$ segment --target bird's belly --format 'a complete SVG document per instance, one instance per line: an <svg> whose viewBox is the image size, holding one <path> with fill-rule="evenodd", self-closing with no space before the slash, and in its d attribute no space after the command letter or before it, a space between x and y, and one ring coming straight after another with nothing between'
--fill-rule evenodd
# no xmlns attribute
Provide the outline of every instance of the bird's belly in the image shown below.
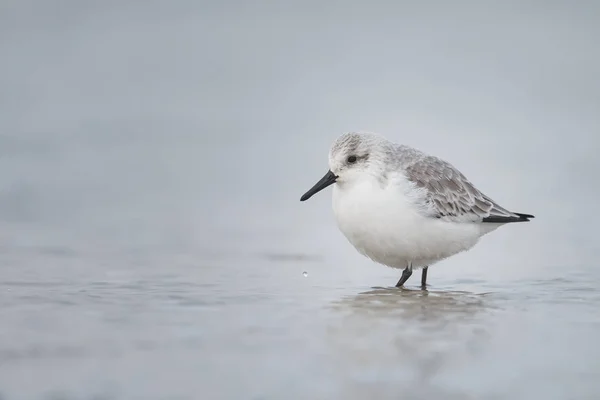
<svg viewBox="0 0 600 400"><path fill-rule="evenodd" d="M457 253L471 248L479 239L480 231L476 224L450 222L424 216L408 199L402 196L388 194L384 192L362 196L358 193L338 193L334 192L334 211L339 228L348 240L359 252L377 262L395 268L404 268L410 264L415 268L426 266Z"/></svg>

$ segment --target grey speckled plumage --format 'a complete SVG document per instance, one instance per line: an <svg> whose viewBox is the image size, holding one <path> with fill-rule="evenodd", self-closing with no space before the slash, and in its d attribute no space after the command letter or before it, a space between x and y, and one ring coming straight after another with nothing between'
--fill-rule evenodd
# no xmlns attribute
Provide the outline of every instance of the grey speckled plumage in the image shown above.
<svg viewBox="0 0 600 400"><path fill-rule="evenodd" d="M428 200L436 213L433 217L488 222L513 222L526 220L529 216L510 212L496 203L480 191L459 171L449 163L436 157L428 155L406 146L398 146L396 154L402 157L405 171L408 179L419 187L426 190Z"/></svg>
<svg viewBox="0 0 600 400"><path fill-rule="evenodd" d="M459 221L498 223L502 223L526 221L534 216L527 214L513 213L502 207L480 191L457 169L448 162L411 147L390 142L378 134L350 132L341 136L334 144L331 150L332 157L341 152L356 154L363 160L373 156L369 150L376 146L381 151L375 152L386 159L378 165L386 165L385 169L376 171L382 185L392 171L403 170L408 179L418 187L426 191L426 198L434 212L430 217Z"/></svg>

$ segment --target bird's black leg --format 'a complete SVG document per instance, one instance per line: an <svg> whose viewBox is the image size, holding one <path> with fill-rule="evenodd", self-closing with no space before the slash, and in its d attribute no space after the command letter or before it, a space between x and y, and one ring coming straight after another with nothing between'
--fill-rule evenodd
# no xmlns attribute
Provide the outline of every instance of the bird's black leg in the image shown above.
<svg viewBox="0 0 600 400"><path fill-rule="evenodd" d="M421 283L421 287L422 289L426 289L426 282L427 278L428 266L425 266L422 270Z"/></svg>
<svg viewBox="0 0 600 400"><path fill-rule="evenodd" d="M409 279L412 274L412 265L409 265L404 269L401 277L398 282L397 281L396 287L400 287L404 285L405 282Z"/></svg>

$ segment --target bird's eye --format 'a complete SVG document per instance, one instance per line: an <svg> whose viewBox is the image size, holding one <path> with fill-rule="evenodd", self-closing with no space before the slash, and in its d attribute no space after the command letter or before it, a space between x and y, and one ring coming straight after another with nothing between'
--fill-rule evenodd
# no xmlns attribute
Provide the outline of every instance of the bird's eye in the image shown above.
<svg viewBox="0 0 600 400"><path fill-rule="evenodd" d="M347 162L353 164L351 163L355 163L357 161L357 157L353 155L347 158Z"/></svg>

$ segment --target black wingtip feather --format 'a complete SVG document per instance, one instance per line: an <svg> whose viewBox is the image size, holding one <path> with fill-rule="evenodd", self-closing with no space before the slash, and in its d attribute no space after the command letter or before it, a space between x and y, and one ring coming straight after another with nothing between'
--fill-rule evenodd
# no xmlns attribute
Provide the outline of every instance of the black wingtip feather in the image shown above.
<svg viewBox="0 0 600 400"><path fill-rule="evenodd" d="M529 214L515 213L515 214L524 219L535 218L534 216Z"/></svg>
<svg viewBox="0 0 600 400"><path fill-rule="evenodd" d="M529 214L518 213L514 213L519 217L507 217L495 216L484 218L483 218L482 222L487 223L501 223L522 222L526 222L530 220L530 218L534 218L534 216Z"/></svg>

